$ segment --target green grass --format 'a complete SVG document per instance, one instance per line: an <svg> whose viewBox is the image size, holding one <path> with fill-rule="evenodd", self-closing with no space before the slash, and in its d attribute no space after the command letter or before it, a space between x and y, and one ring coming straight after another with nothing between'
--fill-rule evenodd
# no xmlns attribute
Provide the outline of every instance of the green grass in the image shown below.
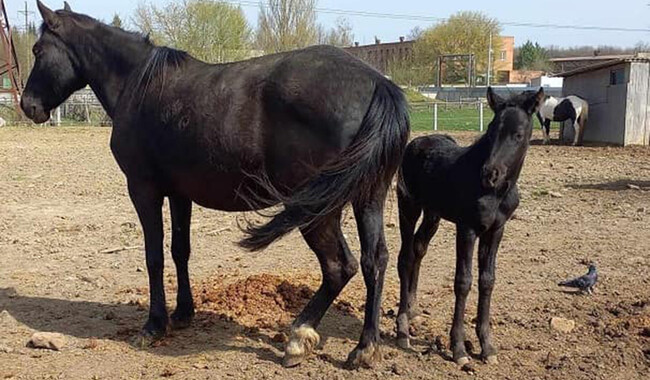
<svg viewBox="0 0 650 380"><path fill-rule="evenodd" d="M478 106L464 105L465 106L438 104L438 131L479 131L480 122L479 121L479 113ZM410 112L412 131L433 131L433 105L420 105L412 104ZM484 127L485 129L493 117L492 111L486 106L484 109Z"/></svg>

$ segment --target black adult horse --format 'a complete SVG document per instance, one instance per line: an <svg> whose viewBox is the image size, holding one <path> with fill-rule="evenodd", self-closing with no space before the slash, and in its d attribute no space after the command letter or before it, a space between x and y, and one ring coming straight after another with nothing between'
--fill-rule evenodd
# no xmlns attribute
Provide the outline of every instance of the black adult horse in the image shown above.
<svg viewBox="0 0 650 380"><path fill-rule="evenodd" d="M406 103L400 89L365 64L336 48L317 47L225 65L207 65L180 51L152 45L145 37L108 26L69 9L54 11L37 2L44 21L41 36L33 48L36 60L22 99L22 107L27 116L39 124L48 120L50 111L77 90L89 84L114 122L110 148L127 179L129 193L143 227L150 289L150 314L142 332L143 342L163 336L168 320L163 283L163 240L162 207L164 196L169 198L172 221L172 255L178 275L177 308L171 316L171 327L188 327L194 313L188 270L192 202L214 209L244 212L283 202L285 208L264 226L250 226L241 246L258 251L295 228L299 228L310 248L317 254L323 274L322 285L294 323L284 362L288 367L299 364L320 339L315 330L329 306L359 268L342 235L340 221L343 206L352 202L362 247L361 264L367 288L364 328L359 342L348 358L352 366L370 364L378 355L380 301L388 255L382 226L384 203L391 180L398 167L408 138L409 127Z"/></svg>
<svg viewBox="0 0 650 380"><path fill-rule="evenodd" d="M488 88L488 102L495 115L486 133L471 147L461 148L448 136L439 135L417 138L408 145L400 171L398 198L402 244L398 262L401 291L397 324L399 345L405 348L409 346L409 318L416 299L420 264L437 229L441 217L456 224L456 267L454 288L456 297L454 317L451 332L451 345L454 360L459 364L466 364L469 358L465 349L464 317L466 301L472 282L472 258L476 240L479 237L479 300L476 330L481 346L483 359L489 362L496 362L496 351L491 344L489 318L490 303L495 277L496 254L504 231L505 224L519 204L517 182L526 156L533 127L533 117L544 98L544 91L528 92L503 100ZM423 221L415 234L416 222L424 210Z"/></svg>

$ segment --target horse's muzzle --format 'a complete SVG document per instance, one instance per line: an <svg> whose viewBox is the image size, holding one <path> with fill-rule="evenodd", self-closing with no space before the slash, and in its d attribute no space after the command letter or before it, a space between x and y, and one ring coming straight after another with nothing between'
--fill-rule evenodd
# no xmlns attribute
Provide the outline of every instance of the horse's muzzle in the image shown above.
<svg viewBox="0 0 650 380"><path fill-rule="evenodd" d="M50 119L50 112L45 110L42 104L31 97L24 94L21 100L21 108L27 117L36 123L39 124L46 122Z"/></svg>

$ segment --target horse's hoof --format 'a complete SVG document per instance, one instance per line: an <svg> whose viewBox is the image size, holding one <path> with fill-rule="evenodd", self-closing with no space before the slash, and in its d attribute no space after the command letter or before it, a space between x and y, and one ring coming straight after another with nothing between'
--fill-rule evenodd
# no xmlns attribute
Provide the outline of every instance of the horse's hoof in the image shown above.
<svg viewBox="0 0 650 380"><path fill-rule="evenodd" d="M362 349L358 347L349 354L346 364L346 367L350 369L365 368L372 368L374 364L381 360L381 351L378 344L373 343Z"/></svg>
<svg viewBox="0 0 650 380"><path fill-rule="evenodd" d="M402 349L407 350L411 348L410 341L411 340L407 337L397 338L397 345Z"/></svg>
<svg viewBox="0 0 650 380"><path fill-rule="evenodd" d="M133 337L132 344L135 348L143 350L149 348L164 337L164 334L160 333L152 333L148 331L144 330L134 338Z"/></svg>
<svg viewBox="0 0 650 380"><path fill-rule="evenodd" d="M188 315L182 315L176 312L171 315L170 320L170 325L171 329L176 330L180 330L185 329L190 327L194 316L193 312Z"/></svg>
<svg viewBox="0 0 650 380"><path fill-rule="evenodd" d="M297 366L302 363L305 359L316 347L320 342L320 336L314 329L308 326L302 326L292 331L290 339L285 349L285 353L283 361L283 366L288 368Z"/></svg>
<svg viewBox="0 0 650 380"><path fill-rule="evenodd" d="M497 355L490 355L485 358L482 360L486 363L484 364L493 365L497 365L498 363Z"/></svg>
<svg viewBox="0 0 650 380"><path fill-rule="evenodd" d="M470 363L471 359L467 356L463 356L455 360L457 365L461 367L462 367Z"/></svg>

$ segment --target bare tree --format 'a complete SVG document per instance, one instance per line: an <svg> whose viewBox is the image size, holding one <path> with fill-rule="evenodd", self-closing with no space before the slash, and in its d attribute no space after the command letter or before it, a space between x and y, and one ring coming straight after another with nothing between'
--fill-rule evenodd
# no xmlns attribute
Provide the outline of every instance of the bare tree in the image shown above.
<svg viewBox="0 0 650 380"><path fill-rule="evenodd" d="M341 47L351 46L353 44L354 36L352 32L352 26L350 22L347 18L341 17L336 20L336 25L326 33L323 27L319 25L318 32L318 43Z"/></svg>
<svg viewBox="0 0 650 380"><path fill-rule="evenodd" d="M268 53L275 53L305 47L318 43L318 27L316 23L316 13L315 9L317 0L268 0L265 4L261 4L258 27L256 38L258 47Z"/></svg>

